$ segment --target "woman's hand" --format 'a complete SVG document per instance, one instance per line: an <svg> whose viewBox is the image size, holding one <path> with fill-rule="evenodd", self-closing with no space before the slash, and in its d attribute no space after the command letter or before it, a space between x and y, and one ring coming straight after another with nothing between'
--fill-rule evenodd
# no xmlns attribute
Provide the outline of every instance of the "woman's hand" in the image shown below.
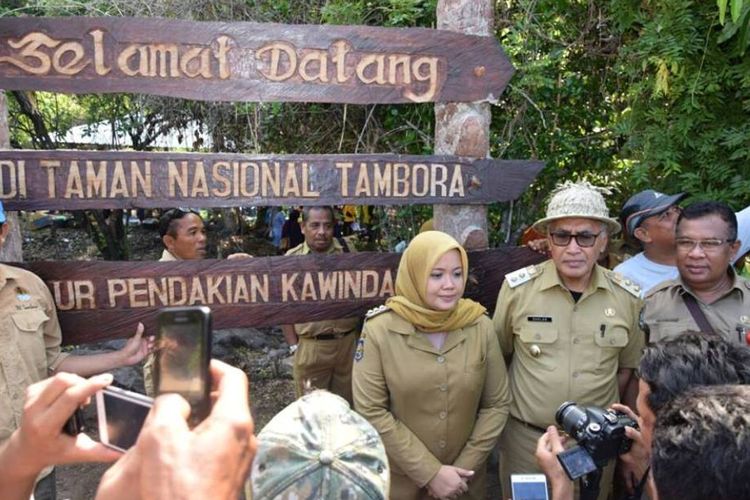
<svg viewBox="0 0 750 500"><path fill-rule="evenodd" d="M428 491L431 496L438 499L448 499L456 497L468 491L468 480L474 475L473 471L464 469L450 465L442 465L436 475L427 485Z"/></svg>

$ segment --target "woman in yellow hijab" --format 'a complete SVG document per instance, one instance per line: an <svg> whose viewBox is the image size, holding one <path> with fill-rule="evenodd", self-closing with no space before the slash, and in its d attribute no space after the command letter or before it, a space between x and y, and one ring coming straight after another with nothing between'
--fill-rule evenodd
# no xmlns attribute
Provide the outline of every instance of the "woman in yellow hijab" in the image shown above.
<svg viewBox="0 0 750 500"><path fill-rule="evenodd" d="M415 236L402 256L396 280L395 295L386 302L386 307L369 314L356 350L353 372L354 408L377 428L385 445L391 467L391 498L395 500L438 498L486 498L484 480L485 462L507 420L511 399L505 366L491 322L480 304L462 297L467 279L468 262L465 250L449 235L436 231L428 231Z"/></svg>

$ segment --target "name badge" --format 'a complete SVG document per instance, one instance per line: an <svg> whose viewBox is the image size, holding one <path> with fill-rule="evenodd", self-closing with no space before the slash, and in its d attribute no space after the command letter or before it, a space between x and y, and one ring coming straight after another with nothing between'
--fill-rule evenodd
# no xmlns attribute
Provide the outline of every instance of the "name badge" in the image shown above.
<svg viewBox="0 0 750 500"><path fill-rule="evenodd" d="M552 317L546 316L528 316L527 319L530 322L538 322L551 323L552 321Z"/></svg>

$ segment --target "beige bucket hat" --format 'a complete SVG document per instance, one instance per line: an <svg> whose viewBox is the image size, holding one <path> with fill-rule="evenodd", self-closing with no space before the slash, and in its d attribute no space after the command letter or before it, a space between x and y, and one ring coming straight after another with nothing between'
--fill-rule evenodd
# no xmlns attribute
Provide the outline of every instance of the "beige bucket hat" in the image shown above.
<svg viewBox="0 0 750 500"><path fill-rule="evenodd" d="M542 234L546 234L549 222L565 218L585 218L592 219L606 223L608 227L610 235L619 232L621 228L621 224L609 216L609 212L602 194L610 194L609 189L595 186L586 181L578 182L566 181L554 189L549 200L545 217L534 223L533 228Z"/></svg>

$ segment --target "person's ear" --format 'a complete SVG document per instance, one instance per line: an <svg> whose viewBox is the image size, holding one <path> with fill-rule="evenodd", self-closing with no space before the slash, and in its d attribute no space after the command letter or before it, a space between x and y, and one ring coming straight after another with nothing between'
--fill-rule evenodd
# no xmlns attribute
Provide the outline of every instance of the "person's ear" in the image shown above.
<svg viewBox="0 0 750 500"><path fill-rule="evenodd" d="M633 236L638 240L645 243L650 243L652 240L647 230L641 226L640 226L634 230Z"/></svg>
<svg viewBox="0 0 750 500"><path fill-rule="evenodd" d="M162 238L162 240L164 247L168 250L172 249L171 248L175 243L175 238L169 234L165 234Z"/></svg>
<svg viewBox="0 0 750 500"><path fill-rule="evenodd" d="M741 244L741 240L735 240L734 242L730 244L731 259L733 262L735 258L737 253L740 248Z"/></svg>

